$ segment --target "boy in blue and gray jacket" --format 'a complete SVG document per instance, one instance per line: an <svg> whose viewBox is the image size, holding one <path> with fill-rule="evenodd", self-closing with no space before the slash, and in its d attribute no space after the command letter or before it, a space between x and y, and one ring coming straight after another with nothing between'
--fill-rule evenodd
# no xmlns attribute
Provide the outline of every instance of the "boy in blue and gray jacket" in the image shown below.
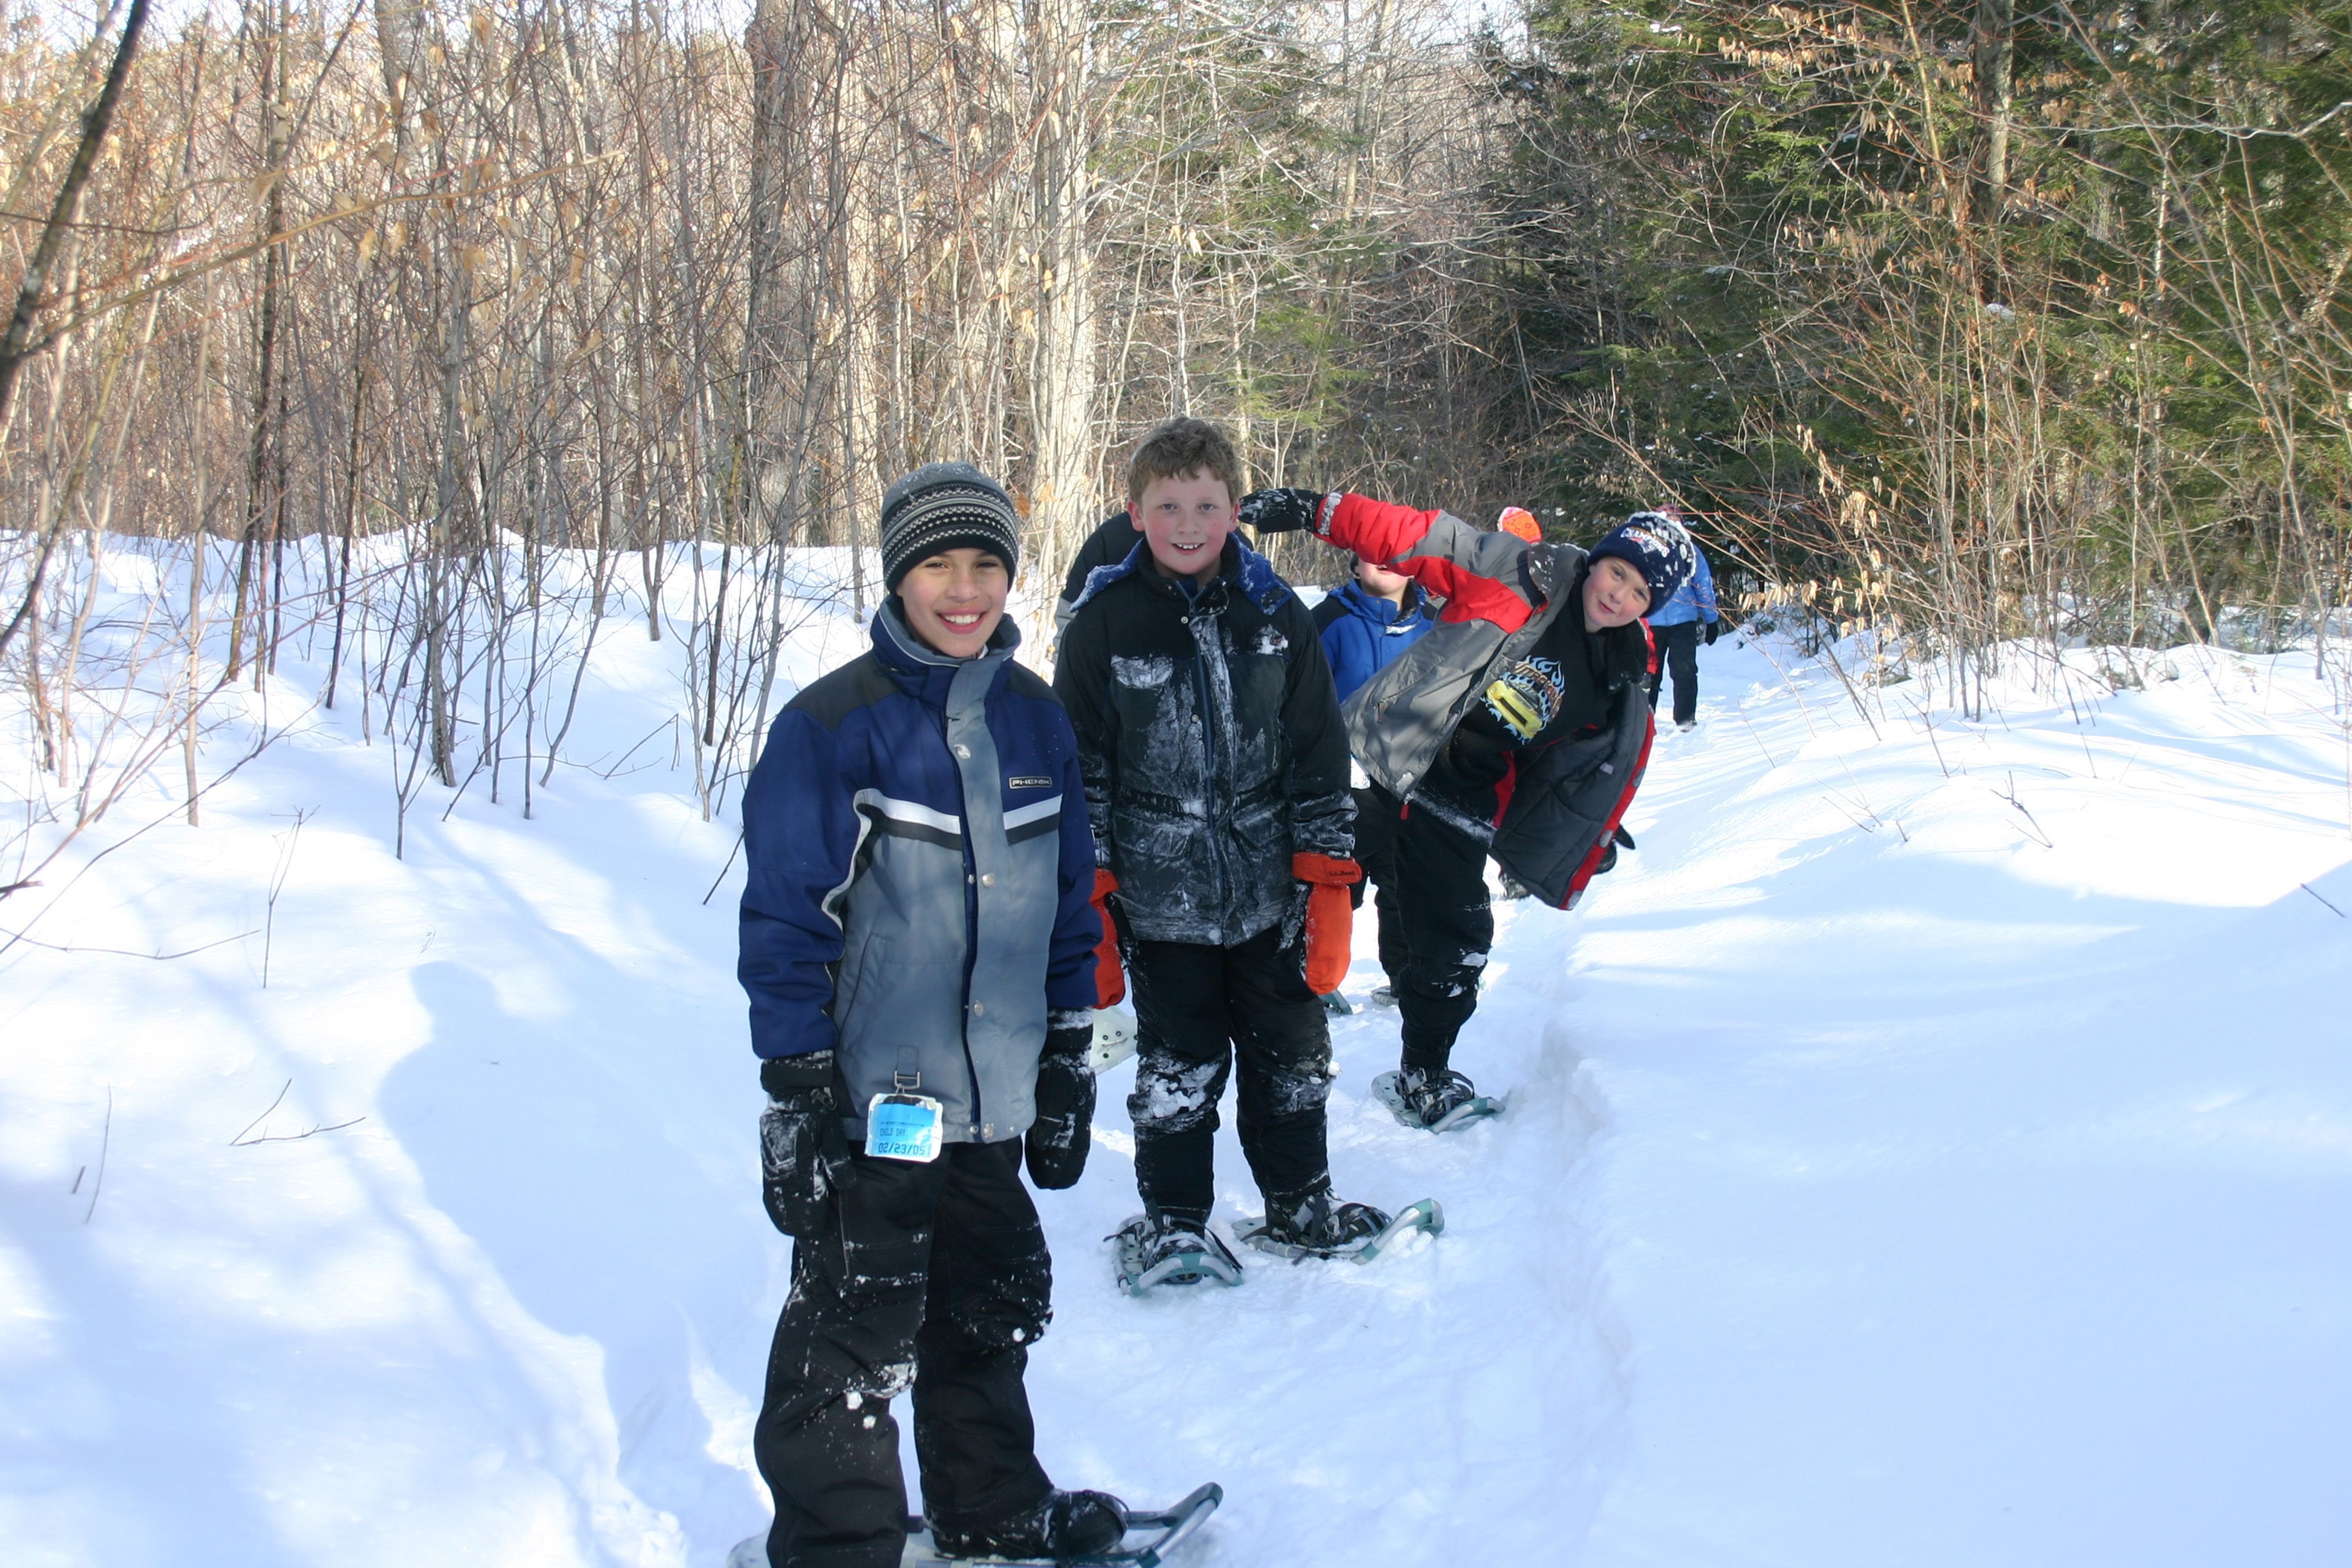
<svg viewBox="0 0 2352 1568"><path fill-rule="evenodd" d="M881 552L890 596L873 619L871 650L801 691L778 718L743 796L749 875L740 911L739 969L770 1105L762 1121L764 1197L773 1223L795 1239L793 1288L773 1342L754 1455L776 1500L767 1554L772 1568L896 1568L908 1515L890 1399L911 1384L925 1512L947 1556L1069 1557L1116 1548L1124 1531L1117 1499L1055 1489L1037 1462L1024 1380L1027 1350L1049 1321L1050 1258L1020 1166L1043 1188L1071 1185L1084 1164L1095 1094L1087 1062L1099 925L1090 900L1096 862L1072 728L1049 687L1012 660L1019 632L1003 612L1018 547L1015 510L1003 490L968 464L931 464L899 479L884 499Z"/></svg>

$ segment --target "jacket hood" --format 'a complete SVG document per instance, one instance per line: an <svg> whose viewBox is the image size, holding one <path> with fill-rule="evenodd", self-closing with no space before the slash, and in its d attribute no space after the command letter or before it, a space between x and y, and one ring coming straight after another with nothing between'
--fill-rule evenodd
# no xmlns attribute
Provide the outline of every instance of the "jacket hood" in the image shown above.
<svg viewBox="0 0 2352 1568"><path fill-rule="evenodd" d="M887 598L870 623L871 644L877 659L898 685L908 694L935 706L945 707L959 673L973 664L991 666L991 687L1003 679L1022 637L1017 623L1008 612L1001 620L982 652L971 658L957 658L940 653L923 643L905 623L902 607L896 595Z"/></svg>
<svg viewBox="0 0 2352 1568"><path fill-rule="evenodd" d="M1237 532L1229 535L1221 558L1219 576L1212 582L1228 582L1264 613L1270 614L1292 595L1292 591L1267 559L1248 546ZM1097 568L1088 574L1084 589L1074 607L1079 608L1116 582L1149 572L1149 541L1140 539L1122 561Z"/></svg>
<svg viewBox="0 0 2352 1568"><path fill-rule="evenodd" d="M1403 624L1426 614L1427 597L1418 584L1408 582L1403 604L1400 606L1367 592L1359 582L1351 579L1331 592L1349 611L1383 627Z"/></svg>

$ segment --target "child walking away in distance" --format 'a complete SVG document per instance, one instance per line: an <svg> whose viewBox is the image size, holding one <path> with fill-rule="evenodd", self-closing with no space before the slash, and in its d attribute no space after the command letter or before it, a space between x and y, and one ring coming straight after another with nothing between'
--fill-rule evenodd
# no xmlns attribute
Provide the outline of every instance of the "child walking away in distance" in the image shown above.
<svg viewBox="0 0 2352 1568"><path fill-rule="evenodd" d="M1341 703L1435 624L1424 591L1407 575L1391 572L1376 561L1359 558L1351 580L1330 592L1315 608L1314 618ZM1390 824L1370 807L1369 784L1354 782L1356 858L1365 876L1349 889L1353 907L1361 908L1365 885L1373 888L1379 957L1391 999L1403 958L1402 923ZM1344 1002L1329 1010L1344 1011Z"/></svg>
<svg viewBox="0 0 2352 1568"><path fill-rule="evenodd" d="M1654 732L1647 689L1655 666L1641 615L1672 595L1691 572L1692 544L1679 522L1657 513L1638 513L1586 551L1477 530L1444 511L1418 510L1353 496L1282 488L1245 497L1240 516L1264 532L1303 529L1407 575L1447 601L1437 627L1359 689L1345 709L1351 748L1371 780L1370 808L1394 826L1396 874L1407 888L1402 984L1402 1053L1399 1072L1378 1086L1402 1121L1442 1131L1494 1108L1450 1062L1455 1038L1473 1013L1495 928L1483 865L1491 854L1510 887L1566 909L1630 840L1619 826L1643 774Z"/></svg>
<svg viewBox="0 0 2352 1568"><path fill-rule="evenodd" d="M1697 693L1697 647L1702 639L1711 647L1718 635L1719 618L1709 561L1694 539L1692 545L1694 569L1690 576L1665 601L1654 606L1645 618L1654 631L1673 691L1672 716L1678 730L1688 731L1696 727ZM1650 700L1654 710L1660 687L1654 684Z"/></svg>
<svg viewBox="0 0 2352 1568"><path fill-rule="evenodd" d="M1116 917L1139 1025L1139 1068L1130 1099L1143 1213L1119 1232L1120 1272L1129 1289L1213 1276L1234 1283L1239 1266L1210 1232L1218 1105L1238 1058L1240 1139L1267 1209L1250 1239L1292 1254L1358 1251L1382 1234L1390 1216L1332 1194L1325 1135L1330 1046L1318 991L1335 988L1348 961L1349 884L1356 879L1347 753L1330 676L1309 614L1266 562L1233 535L1237 458L1223 435L1206 422L1178 418L1150 432L1130 460L1129 491L1141 539L1120 563L1095 570L1061 643L1055 681L1076 732L1107 923ZM1116 1001L1114 971L1097 998Z"/></svg>
<svg viewBox="0 0 2352 1568"><path fill-rule="evenodd" d="M777 1510L763 1560L773 1568L898 1568L908 1525L892 1397L911 1384L925 1510L940 1555L1051 1559L1117 1549L1129 1518L1113 1497L1055 1489L1038 1463L1024 1379L1027 1352L1050 1320L1050 1258L1020 1166L1042 1187L1070 1186L1087 1159L1095 1083L1085 1066L1095 987L1094 859L1070 727L1050 689L1012 659L1019 632L1003 612L1017 552L1015 510L1003 490L969 464L933 464L901 478L885 496L881 534L887 599L872 621L872 649L799 692L776 721L743 799L749 878L741 906L740 965L769 1106L762 1121L764 1201L776 1226L795 1238L793 1289L776 1331L753 1447Z"/></svg>

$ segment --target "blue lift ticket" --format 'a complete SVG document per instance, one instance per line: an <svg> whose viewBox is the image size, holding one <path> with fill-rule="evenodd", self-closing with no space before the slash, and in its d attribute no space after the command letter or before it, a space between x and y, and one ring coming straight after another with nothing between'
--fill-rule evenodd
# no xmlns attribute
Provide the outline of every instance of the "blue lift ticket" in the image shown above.
<svg viewBox="0 0 2352 1568"><path fill-rule="evenodd" d="M871 1157L927 1163L937 1157L940 1145L942 1110L940 1102L926 1095L889 1092L876 1095L868 1105L866 1153Z"/></svg>

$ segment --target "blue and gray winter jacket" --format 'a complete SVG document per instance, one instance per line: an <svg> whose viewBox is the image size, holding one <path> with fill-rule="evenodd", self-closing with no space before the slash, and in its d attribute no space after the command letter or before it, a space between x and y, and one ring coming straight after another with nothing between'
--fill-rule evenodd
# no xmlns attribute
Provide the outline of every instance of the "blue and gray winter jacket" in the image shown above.
<svg viewBox="0 0 2352 1568"><path fill-rule="evenodd" d="M1334 678L1338 698L1343 704L1361 685L1433 626L1424 593L1417 584L1408 583L1402 605L1369 593L1352 579L1328 594L1315 608L1314 618Z"/></svg>
<svg viewBox="0 0 2352 1568"><path fill-rule="evenodd" d="M1693 540L1696 565L1693 574L1668 600L1666 604L1644 617L1652 626L1666 626L1696 621L1714 622L1719 618L1710 567L1706 554Z"/></svg>
<svg viewBox="0 0 2352 1568"><path fill-rule="evenodd" d="M1089 903L1095 859L1071 725L1049 687L1012 659L1019 631L1007 618L983 655L961 661L931 651L908 632L893 599L874 617L872 650L803 689L777 718L742 798L749 877L740 907L739 976L749 995L753 1048L765 1058L833 1047L851 1105L850 1135L864 1137L864 1110L874 1095L909 1086L943 1102L943 1138L952 1142L998 1142L1022 1134L1033 1120L1035 1071L1050 1010L1091 1008L1098 921Z"/></svg>

